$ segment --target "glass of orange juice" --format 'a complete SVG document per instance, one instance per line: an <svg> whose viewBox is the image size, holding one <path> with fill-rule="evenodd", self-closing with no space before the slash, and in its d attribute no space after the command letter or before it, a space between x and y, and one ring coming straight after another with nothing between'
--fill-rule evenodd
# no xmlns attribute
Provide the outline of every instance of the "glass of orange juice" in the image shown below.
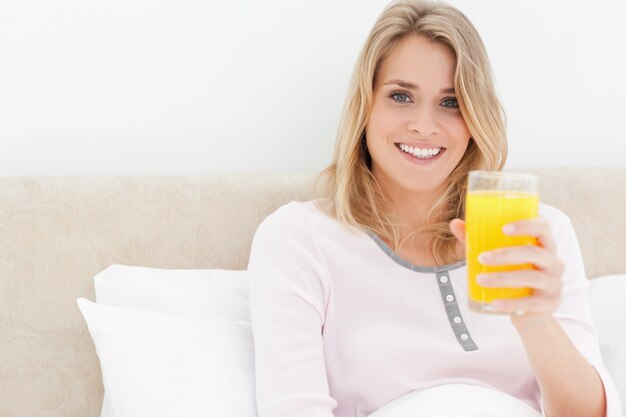
<svg viewBox="0 0 626 417"><path fill-rule="evenodd" d="M538 176L518 173L482 171L470 171L468 178L468 187L466 197L466 261L468 273L468 287L469 309L479 312L496 313L490 304L494 299L519 298L530 295L530 288L487 288L476 284L476 274L534 268L531 264L492 266L483 265L477 259L480 253L503 247L527 245L537 245L537 238L529 236L510 236L503 233L502 226L520 220L538 217L539 196L538 191Z"/></svg>

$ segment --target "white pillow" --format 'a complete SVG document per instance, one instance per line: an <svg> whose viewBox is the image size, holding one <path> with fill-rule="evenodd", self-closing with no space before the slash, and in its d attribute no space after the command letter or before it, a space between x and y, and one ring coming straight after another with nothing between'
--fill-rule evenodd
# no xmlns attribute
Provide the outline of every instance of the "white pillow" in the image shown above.
<svg viewBox="0 0 626 417"><path fill-rule="evenodd" d="M367 417L406 417L417 416L440 417L502 417L504 409L507 417L542 417L541 413L524 402L508 394L491 389L474 385L460 384L449 384L411 392L387 404Z"/></svg>
<svg viewBox="0 0 626 417"><path fill-rule="evenodd" d="M623 327L626 316L626 274L618 274L599 277L590 280L589 294L590 298L591 311L595 325L599 333L599 343L604 363L611 375L616 386L622 406L626 413L626 332Z"/></svg>
<svg viewBox="0 0 626 417"><path fill-rule="evenodd" d="M211 416L234 417L255 417L254 362L253 342L249 323L219 318L208 318L168 314L136 309L98 304L79 297L77 303L86 321L100 360L105 388L110 395L112 410L117 416L148 417L204 417Z"/></svg>
<svg viewBox="0 0 626 417"><path fill-rule="evenodd" d="M111 265L93 277L97 303L117 306L138 308L173 314L185 314L204 317L219 317L245 321L250 321L248 297L248 278L245 270L225 270L221 269L201 270L179 270L120 265ZM105 386L101 417L117 417L112 408L110 395Z"/></svg>
<svg viewBox="0 0 626 417"><path fill-rule="evenodd" d="M235 320L250 321L248 297L248 278L245 270L225 270L221 269L201 270L184 270L162 269L133 266L113 265L94 276L94 283L97 303L138 308L174 314L186 314L205 317L223 317Z"/></svg>

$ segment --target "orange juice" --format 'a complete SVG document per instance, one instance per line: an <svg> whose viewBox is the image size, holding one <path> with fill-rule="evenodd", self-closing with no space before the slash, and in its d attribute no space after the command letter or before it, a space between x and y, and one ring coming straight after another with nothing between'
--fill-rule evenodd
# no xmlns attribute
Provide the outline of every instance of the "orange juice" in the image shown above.
<svg viewBox="0 0 626 417"><path fill-rule="evenodd" d="M519 220L538 217L538 210L539 196L536 192L493 190L480 190L476 191L468 191L466 202L466 253L468 276L468 291L470 308L479 311L488 311L490 302L499 298L517 298L526 296L530 294L530 288L489 288L478 285L475 279L477 274L492 272L533 268L530 264L498 266L487 266L480 263L477 258L480 253L502 247L528 245L537 245L537 239L529 236L510 236L502 233L502 227L506 224Z"/></svg>

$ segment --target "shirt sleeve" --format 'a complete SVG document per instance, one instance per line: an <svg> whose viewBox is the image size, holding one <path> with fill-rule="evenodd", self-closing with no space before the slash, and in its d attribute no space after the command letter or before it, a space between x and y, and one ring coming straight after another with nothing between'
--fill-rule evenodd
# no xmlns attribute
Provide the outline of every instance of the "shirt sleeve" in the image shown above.
<svg viewBox="0 0 626 417"><path fill-rule="evenodd" d="M603 363L598 338L598 333L592 319L588 293L589 286L585 271L579 244L569 217L555 208L555 218L551 222L558 249L558 256L565 264L565 270L563 276L563 287L560 307L555 311L554 316L579 351L595 369L601 378L605 390L607 409L606 417L621 417L621 407L618 393L611 376Z"/></svg>
<svg viewBox="0 0 626 417"><path fill-rule="evenodd" d="M256 392L258 417L332 417L337 403L330 397L325 365L323 338L322 332L330 290L308 215L304 210L293 203L283 207L266 219L259 227L253 240L248 268L250 280L249 290L251 319L255 348Z"/></svg>

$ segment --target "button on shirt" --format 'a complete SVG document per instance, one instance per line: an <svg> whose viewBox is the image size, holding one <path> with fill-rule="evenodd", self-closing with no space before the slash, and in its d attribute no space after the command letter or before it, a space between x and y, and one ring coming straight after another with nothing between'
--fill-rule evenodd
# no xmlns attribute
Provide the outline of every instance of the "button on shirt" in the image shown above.
<svg viewBox="0 0 626 417"><path fill-rule="evenodd" d="M320 209L328 200L300 203L292 202L280 208L261 224L254 238L249 265L251 318L255 345L257 403L258 417L364 417L409 392L452 383L472 384L500 390L541 411L540 392L521 341L508 316L475 313L467 309L466 268L464 262L434 267L412 265L398 256L375 234L342 224ZM619 404L613 383L601 360L595 328L591 322L587 294L587 282L577 242L568 217L553 207L540 204L540 215L550 221L559 249L559 256L566 264L561 305L554 315L580 351L599 372L607 394L608 417L619 417Z"/></svg>

